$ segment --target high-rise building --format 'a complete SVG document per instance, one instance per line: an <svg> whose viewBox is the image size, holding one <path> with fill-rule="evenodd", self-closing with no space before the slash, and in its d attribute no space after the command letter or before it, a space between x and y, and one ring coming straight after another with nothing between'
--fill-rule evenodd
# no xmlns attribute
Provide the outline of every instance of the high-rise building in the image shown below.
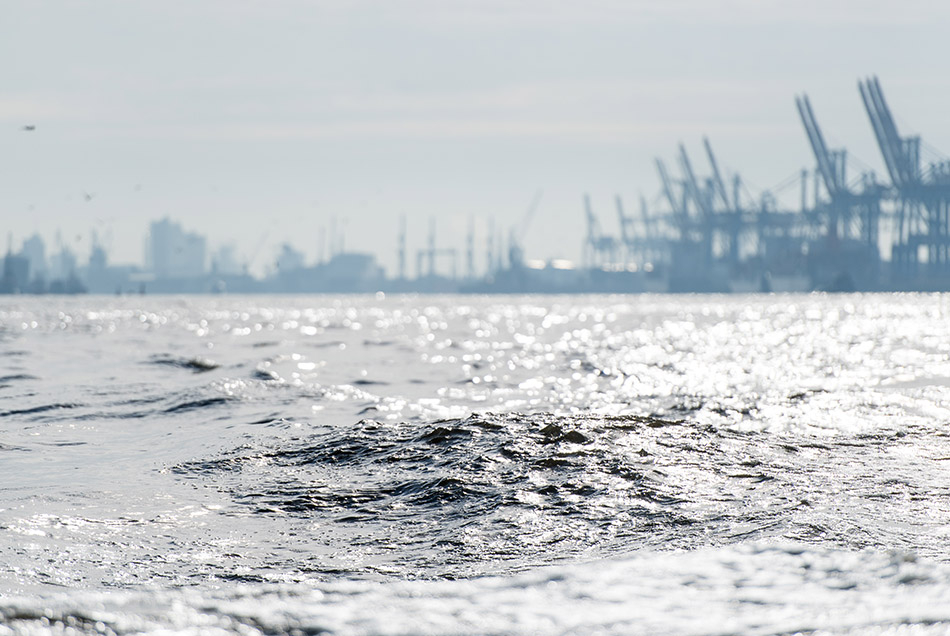
<svg viewBox="0 0 950 636"><path fill-rule="evenodd" d="M8 251L3 261L3 268L2 277L0 277L0 293L18 293L26 291L28 282L29 268L29 262L25 257L13 254L12 251Z"/></svg>
<svg viewBox="0 0 950 636"><path fill-rule="evenodd" d="M29 277L31 281L47 279L48 274L48 269L45 252L45 244L42 238L39 234L34 234L23 242L23 244L20 255L29 261Z"/></svg>
<svg viewBox="0 0 950 636"><path fill-rule="evenodd" d="M157 278L191 278L203 276L206 272L206 237L197 234L184 232L180 224L166 218L159 221L151 222L150 233L147 242L147 265Z"/></svg>
<svg viewBox="0 0 950 636"><path fill-rule="evenodd" d="M243 273L243 269L237 257L235 247L230 244L222 246L215 251L212 261L212 269L215 274L227 276L239 275Z"/></svg>
<svg viewBox="0 0 950 636"><path fill-rule="evenodd" d="M75 277L77 268L77 260L75 255L68 247L62 246L58 252L52 255L51 260L51 269L50 276L51 280L57 280L64 281Z"/></svg>

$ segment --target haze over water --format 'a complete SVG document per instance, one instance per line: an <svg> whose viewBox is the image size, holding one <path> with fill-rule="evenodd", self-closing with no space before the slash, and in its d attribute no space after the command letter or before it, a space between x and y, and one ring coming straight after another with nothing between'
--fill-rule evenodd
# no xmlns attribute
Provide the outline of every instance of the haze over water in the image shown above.
<svg viewBox="0 0 950 636"><path fill-rule="evenodd" d="M847 148L853 179L872 169L883 182L887 173L855 83L860 78L879 74L902 132L922 135L926 146L950 153L943 47L950 7L928 0L807 0L803 3L679 0L656 2L502 0L360 2L221 0L134 3L100 0L94 9L69 2L8 1L0 23L0 51L14 62L0 67L0 171L4 177L3 240L12 231L16 247L37 231L51 248L61 242L86 263L95 230L114 264L141 264L148 223L168 216L209 239L210 251L232 244L242 264L261 276L287 241L312 263L322 250L319 235L336 221L348 250L375 253L391 275L396 274L399 218L406 214L409 253L426 247L430 218L436 219L438 247L464 250L467 228L476 219L479 270L490 220L506 236L539 188L546 194L523 244L527 258L581 260L585 220L581 195L588 192L606 234L620 235L612 198L619 193L633 213L642 194L654 212L664 198L654 159L675 163L679 141L686 145L701 178L702 137L710 137L726 180L735 172L757 199L765 188L785 206L798 207L798 188L773 189L815 163L793 99L803 92L810 94L830 148Z"/></svg>
<svg viewBox="0 0 950 636"><path fill-rule="evenodd" d="M950 569L946 559L950 397L950 304L944 295L763 295L759 296L363 297L159 297L7 298L0 309L0 633L46 633L70 627L82 633L494 633L944 633L950 626Z"/></svg>

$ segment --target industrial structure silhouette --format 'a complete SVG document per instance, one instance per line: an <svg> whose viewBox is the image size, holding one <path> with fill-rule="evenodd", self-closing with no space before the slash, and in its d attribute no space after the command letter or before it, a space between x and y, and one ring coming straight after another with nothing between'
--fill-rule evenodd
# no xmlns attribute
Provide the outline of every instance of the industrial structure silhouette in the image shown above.
<svg viewBox="0 0 950 636"><path fill-rule="evenodd" d="M886 183L871 172L850 172L847 150L829 148L807 94L794 98L815 162L814 170L802 170L795 179L802 195L797 209L780 208L772 191L752 196L738 174L724 175L708 139L703 139L709 174L700 176L682 143L677 150L678 176L674 176L660 157L655 160L662 194L652 206L641 196L637 213L627 212L619 195L615 200L620 235L605 234L588 195L582 197L586 226L581 264L527 260L522 243L542 196L539 190L521 220L511 226L507 241L492 221L487 232L483 273L476 272L474 219L466 235L464 275L459 266L460 249L437 245L435 219L430 220L426 247L415 252L415 277L409 277L406 219L401 217L397 238L398 274L388 278L373 256L343 251L342 235L331 229L328 254L309 267L302 255L286 243L267 277L254 278L224 249L209 260L205 240L168 219L152 222L144 268L108 266L105 251L94 237L89 266L77 267L67 249L60 247L56 277L47 282L48 271L42 239L32 236L17 253L10 240L0 284L0 292L241 292L355 292L378 291L455 292L629 292L908 291L950 291L950 161L944 158L924 163L925 145L919 136L901 136L877 77L859 81L858 88L888 174Z"/></svg>

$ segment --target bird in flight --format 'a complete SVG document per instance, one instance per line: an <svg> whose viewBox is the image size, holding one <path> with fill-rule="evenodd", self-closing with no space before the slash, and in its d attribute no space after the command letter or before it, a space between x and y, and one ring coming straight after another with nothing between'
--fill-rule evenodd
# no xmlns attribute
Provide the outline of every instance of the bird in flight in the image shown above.
<svg viewBox="0 0 950 636"><path fill-rule="evenodd" d="M24 125L22 128L23 131L33 131L37 128L36 127L35 125L29 124L31 125Z"/></svg>
<svg viewBox="0 0 950 636"><path fill-rule="evenodd" d="M83 192L83 196L86 202L90 201L95 197L95 193Z"/></svg>

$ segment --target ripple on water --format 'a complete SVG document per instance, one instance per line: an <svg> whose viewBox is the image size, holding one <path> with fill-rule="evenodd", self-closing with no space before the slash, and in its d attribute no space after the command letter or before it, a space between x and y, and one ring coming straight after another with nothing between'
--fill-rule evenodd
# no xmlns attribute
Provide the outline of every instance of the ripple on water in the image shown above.
<svg viewBox="0 0 950 636"><path fill-rule="evenodd" d="M879 434L816 443L813 439L733 430L682 420L646 416L570 417L550 415L486 414L425 424L394 423L363 420L355 425L284 438L279 444L242 445L217 457L179 464L172 470L183 478L226 489L237 507L255 515L288 515L313 521L321 528L358 522L366 552L399 572L435 577L477 574L486 570L501 572L588 555L619 553L638 548L692 548L768 538L832 544L850 548L901 545L938 552L945 514L935 517L925 504L906 505L905 496L938 487L939 471L921 471L912 457L903 457L895 448L908 442L905 437ZM885 493L878 505L905 520L841 517L838 509L862 505L872 493ZM402 547L396 555L381 548L394 542Z"/></svg>
<svg viewBox="0 0 950 636"><path fill-rule="evenodd" d="M212 360L202 357L186 357L174 356L170 354L158 354L152 356L149 360L150 364L179 368L191 371L195 373L204 373L219 368L220 365Z"/></svg>
<svg viewBox="0 0 950 636"><path fill-rule="evenodd" d="M457 581L390 581L385 584L343 581L298 585L257 585L252 577L236 577L241 584L220 589L169 589L147 592L93 591L0 599L1 633L133 634L143 633L390 634L509 634L568 633L624 634L639 633L674 634L726 633L945 634L950 626L950 574L945 566L922 563L909 554L896 552L835 552L791 544L751 546L668 553L646 551L629 557L577 564L569 568L544 568L512 577L487 577Z"/></svg>

